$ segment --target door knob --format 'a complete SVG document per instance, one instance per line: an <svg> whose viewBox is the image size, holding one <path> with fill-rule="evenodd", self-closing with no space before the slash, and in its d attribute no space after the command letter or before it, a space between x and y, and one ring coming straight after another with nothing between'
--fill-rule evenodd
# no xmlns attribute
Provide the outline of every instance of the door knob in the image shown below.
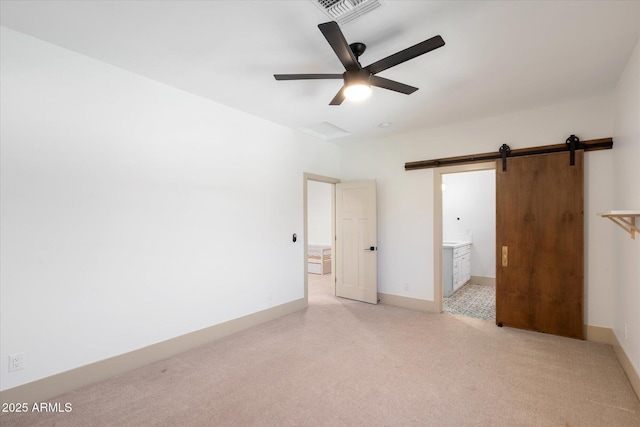
<svg viewBox="0 0 640 427"><path fill-rule="evenodd" d="M368 251L375 251L376 249L376 247L372 246L370 246L370 247L363 250Z"/></svg>

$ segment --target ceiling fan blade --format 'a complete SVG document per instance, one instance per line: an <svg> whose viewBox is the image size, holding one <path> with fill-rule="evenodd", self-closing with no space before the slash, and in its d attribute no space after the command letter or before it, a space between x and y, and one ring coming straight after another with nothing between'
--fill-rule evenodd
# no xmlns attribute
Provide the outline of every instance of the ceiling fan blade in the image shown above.
<svg viewBox="0 0 640 427"><path fill-rule="evenodd" d="M274 74L274 78L277 80L301 80L322 79L342 79L344 75L340 74Z"/></svg>
<svg viewBox="0 0 640 427"><path fill-rule="evenodd" d="M418 88L411 86L392 80L373 75L370 78L371 85L390 90L406 94L410 94L418 90Z"/></svg>
<svg viewBox="0 0 640 427"><path fill-rule="evenodd" d="M342 105L340 104L344 101L345 97L344 90L345 88L344 85L332 100L329 105Z"/></svg>
<svg viewBox="0 0 640 427"><path fill-rule="evenodd" d="M323 34L343 65L347 71L358 70L362 68L346 40L336 21L331 21L323 24L319 24L318 27Z"/></svg>
<svg viewBox="0 0 640 427"><path fill-rule="evenodd" d="M373 63L365 68L373 74L375 74L426 53L443 46L445 43L441 36L438 35L387 57Z"/></svg>

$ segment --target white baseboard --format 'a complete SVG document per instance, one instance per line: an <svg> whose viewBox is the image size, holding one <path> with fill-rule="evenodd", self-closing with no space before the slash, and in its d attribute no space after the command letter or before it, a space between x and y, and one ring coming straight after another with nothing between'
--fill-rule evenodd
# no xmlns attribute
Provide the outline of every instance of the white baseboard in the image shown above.
<svg viewBox="0 0 640 427"><path fill-rule="evenodd" d="M120 355L67 371L9 389L0 392L0 403L22 402L31 404L44 401L76 389L172 356L260 324L303 309L307 306L307 300L300 299L187 334Z"/></svg>
<svg viewBox="0 0 640 427"><path fill-rule="evenodd" d="M440 312L435 301L424 300L420 299L400 296L390 294L378 293L378 298L381 303L404 308L425 312L436 313Z"/></svg>
<svg viewBox="0 0 640 427"><path fill-rule="evenodd" d="M636 370L631 361L618 340L615 334L612 332L613 341L612 345L619 361L638 399L640 399L640 373Z"/></svg>
<svg viewBox="0 0 640 427"><path fill-rule="evenodd" d="M471 276L470 282L474 284L485 285L490 285L495 286L496 284L496 278L494 277L475 276Z"/></svg>
<svg viewBox="0 0 640 427"><path fill-rule="evenodd" d="M608 328L590 325L585 325L585 340L600 343L614 345L615 336L612 329Z"/></svg>

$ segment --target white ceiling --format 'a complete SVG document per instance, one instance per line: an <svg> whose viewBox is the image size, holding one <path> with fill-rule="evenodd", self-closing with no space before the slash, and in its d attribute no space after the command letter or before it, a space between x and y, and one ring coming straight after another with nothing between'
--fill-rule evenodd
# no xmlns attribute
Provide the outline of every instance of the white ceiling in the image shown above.
<svg viewBox="0 0 640 427"><path fill-rule="evenodd" d="M444 38L446 46L380 73L381 76L421 88L410 96L376 88L368 101L358 104L327 105L343 84L340 80L275 81L273 73L341 73L345 71L316 25L331 20L309 1L13 1L1 0L1 25L294 129L309 127L326 130L325 121L352 134L337 141L392 135L438 125L525 109L612 90L640 36L640 1L385 1L383 6L341 27L347 41L367 43L367 51L360 59L363 66L438 34ZM393 124L387 128L377 127L383 121Z"/></svg>

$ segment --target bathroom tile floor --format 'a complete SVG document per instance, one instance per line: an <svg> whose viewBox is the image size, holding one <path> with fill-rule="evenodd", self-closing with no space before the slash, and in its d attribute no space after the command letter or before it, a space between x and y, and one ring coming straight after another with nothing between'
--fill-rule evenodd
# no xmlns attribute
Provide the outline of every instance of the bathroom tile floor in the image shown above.
<svg viewBox="0 0 640 427"><path fill-rule="evenodd" d="M443 298L443 311L448 313L481 319L495 321L495 285L485 285L469 283L459 289L447 298Z"/></svg>

